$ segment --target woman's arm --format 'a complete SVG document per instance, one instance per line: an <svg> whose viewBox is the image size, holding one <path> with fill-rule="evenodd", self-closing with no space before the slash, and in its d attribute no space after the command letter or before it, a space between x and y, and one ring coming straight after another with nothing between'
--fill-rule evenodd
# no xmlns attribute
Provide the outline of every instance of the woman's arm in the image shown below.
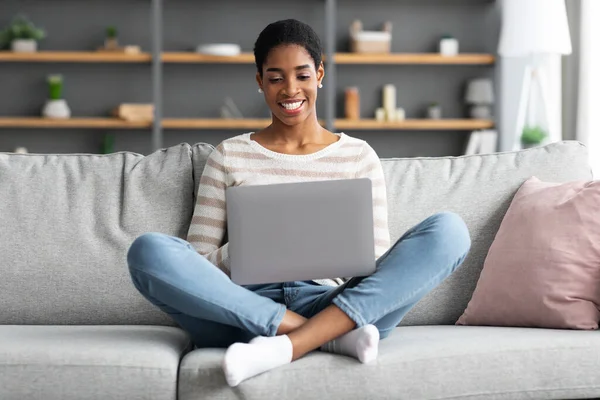
<svg viewBox="0 0 600 400"><path fill-rule="evenodd" d="M197 251L229 276L228 244L223 242L226 232L226 214L225 191L227 184L227 176L224 151L221 144L210 154L199 183L197 198L191 223L188 233L187 240Z"/></svg>
<svg viewBox="0 0 600 400"><path fill-rule="evenodd" d="M383 169L380 160L373 148L366 143L360 156L356 176L358 178L370 178L372 182L374 228L375 250L376 259L381 256L391 247L388 223L387 193Z"/></svg>

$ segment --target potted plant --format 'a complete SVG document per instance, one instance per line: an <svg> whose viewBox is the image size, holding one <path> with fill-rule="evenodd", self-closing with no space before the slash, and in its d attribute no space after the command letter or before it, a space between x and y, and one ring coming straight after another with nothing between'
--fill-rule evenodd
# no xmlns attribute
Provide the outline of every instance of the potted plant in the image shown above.
<svg viewBox="0 0 600 400"><path fill-rule="evenodd" d="M427 109L427 115L429 119L438 119L442 118L442 110L440 105L436 102L431 102Z"/></svg>
<svg viewBox="0 0 600 400"><path fill-rule="evenodd" d="M71 112L66 100L62 98L63 84L64 83L63 76L54 74L56 75L48 75L47 80L49 93L49 97L44 106L42 113L44 117L51 118L70 118Z"/></svg>
<svg viewBox="0 0 600 400"><path fill-rule="evenodd" d="M106 30L106 35L104 47L107 50L117 50L119 46L118 41L118 31L116 27L114 26L109 26Z"/></svg>
<svg viewBox="0 0 600 400"><path fill-rule="evenodd" d="M534 147L540 145L543 141L548 135L544 129L538 126L526 126L523 130L521 137L521 143L523 148L529 148Z"/></svg>
<svg viewBox="0 0 600 400"><path fill-rule="evenodd" d="M46 36L45 32L42 28L37 28L26 16L16 16L11 22L7 28L0 32L0 49L10 49L15 52L36 52L38 42Z"/></svg>

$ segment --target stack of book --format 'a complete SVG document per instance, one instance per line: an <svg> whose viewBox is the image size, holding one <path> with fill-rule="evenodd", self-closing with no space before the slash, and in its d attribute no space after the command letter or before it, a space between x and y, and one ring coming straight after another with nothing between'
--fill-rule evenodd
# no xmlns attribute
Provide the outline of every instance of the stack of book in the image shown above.
<svg viewBox="0 0 600 400"><path fill-rule="evenodd" d="M496 130L481 130L477 131L473 131L470 135L465 151L465 155L478 154L486 154L493 153L497 151L497 144L498 136Z"/></svg>

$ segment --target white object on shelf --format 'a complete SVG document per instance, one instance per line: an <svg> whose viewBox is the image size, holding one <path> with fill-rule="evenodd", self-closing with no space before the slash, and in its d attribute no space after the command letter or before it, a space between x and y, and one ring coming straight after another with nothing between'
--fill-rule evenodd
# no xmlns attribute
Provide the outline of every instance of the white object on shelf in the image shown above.
<svg viewBox="0 0 600 400"><path fill-rule="evenodd" d="M63 119L70 118L71 115L71 111L65 99L60 99L56 100L47 100L42 112L43 117L58 119Z"/></svg>
<svg viewBox="0 0 600 400"><path fill-rule="evenodd" d="M222 56L236 56L241 53L241 49L240 45L234 44L228 44L224 43L222 44L211 44L199 45L196 50L197 54L198 53L209 55Z"/></svg>
<svg viewBox="0 0 600 400"><path fill-rule="evenodd" d="M397 121L401 121L405 120L406 116L405 110L402 108L397 108L396 111L395 116L395 120Z"/></svg>
<svg viewBox="0 0 600 400"><path fill-rule="evenodd" d="M444 38L440 40L439 47L439 51L441 55L446 56L454 56L458 55L459 51L459 43L457 39L453 38Z"/></svg>
<svg viewBox="0 0 600 400"><path fill-rule="evenodd" d="M383 88L383 97L382 101L386 116L388 120L395 119L396 109L396 89L395 85L391 84L386 84Z"/></svg>
<svg viewBox="0 0 600 400"><path fill-rule="evenodd" d="M23 147L17 147L14 149L14 153L21 154L27 154L28 152L27 148Z"/></svg>
<svg viewBox="0 0 600 400"><path fill-rule="evenodd" d="M440 105L430 105L427 109L427 115L429 119L441 119L442 117L442 110Z"/></svg>
<svg viewBox="0 0 600 400"><path fill-rule="evenodd" d="M390 21L383 23L383 31L364 31L362 23L360 20L354 20L350 27L350 51L354 53L388 53L391 51L392 29L392 25Z"/></svg>
<svg viewBox="0 0 600 400"><path fill-rule="evenodd" d="M386 112L384 108L377 108L375 111L375 119L380 122L384 122L386 119Z"/></svg>
<svg viewBox="0 0 600 400"><path fill-rule="evenodd" d="M479 130L471 133L465 151L465 155L482 154L488 154L493 153L497 151L497 132L494 130Z"/></svg>
<svg viewBox="0 0 600 400"><path fill-rule="evenodd" d="M37 52L37 41L33 39L16 39L11 41L11 48L13 52L24 53L32 53Z"/></svg>

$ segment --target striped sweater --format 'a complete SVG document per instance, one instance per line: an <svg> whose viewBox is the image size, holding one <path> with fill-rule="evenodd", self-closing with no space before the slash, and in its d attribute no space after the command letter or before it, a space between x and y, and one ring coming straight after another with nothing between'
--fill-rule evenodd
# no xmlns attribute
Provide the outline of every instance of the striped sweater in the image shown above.
<svg viewBox="0 0 600 400"><path fill-rule="evenodd" d="M222 141L210 155L200 180L192 221L186 240L202 255L228 275L229 271L228 244L223 242L226 234L226 216L225 189L230 186L245 185L257 185L324 180L359 178L367 177L372 180L373 196L375 252L377 259L390 247L386 190L382 167L378 156L368 143L340 132L338 141L314 153L303 155L292 155L275 152L268 149L251 139L251 133L247 133ZM340 279L316 281L322 284L334 285L339 284Z"/></svg>

